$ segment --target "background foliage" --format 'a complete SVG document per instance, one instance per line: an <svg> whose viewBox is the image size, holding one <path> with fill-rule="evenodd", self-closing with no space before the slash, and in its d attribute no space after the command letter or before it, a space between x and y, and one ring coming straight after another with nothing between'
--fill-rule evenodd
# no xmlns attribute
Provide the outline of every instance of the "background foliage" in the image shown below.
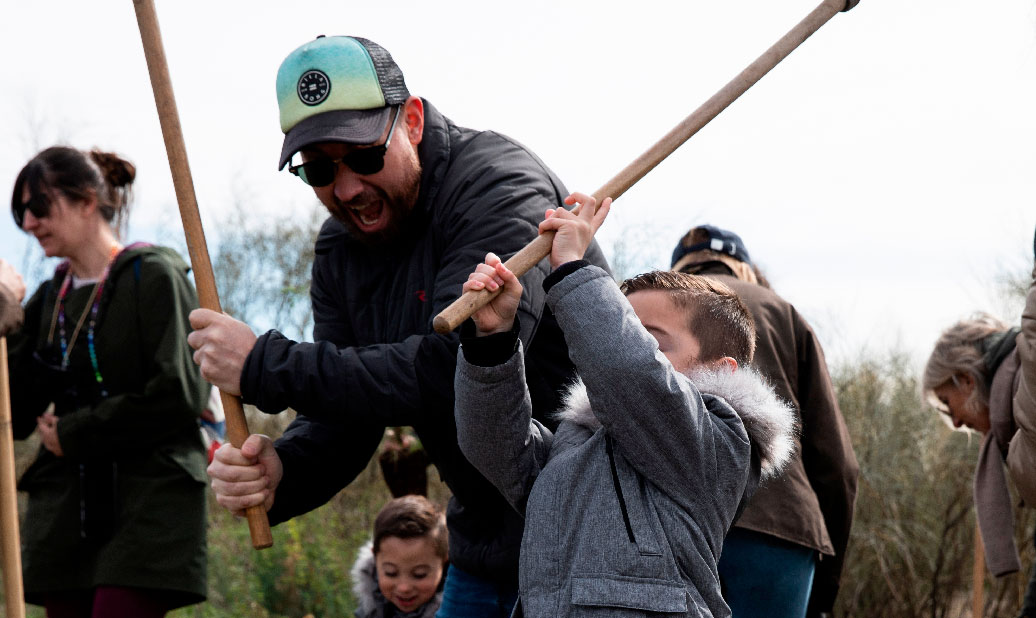
<svg viewBox="0 0 1036 618"><path fill-rule="evenodd" d="M975 524L971 484L981 436L951 431L935 410L920 401L919 380L903 354L891 353L883 357L864 358L855 363L833 369L833 377L861 469L854 521L838 605L838 615L861 617L947 617L970 616ZM985 577L985 616L1016 616L1027 581L1028 572L995 580ZM1033 510L1018 508L1016 536L1024 565L1033 565Z"/></svg>

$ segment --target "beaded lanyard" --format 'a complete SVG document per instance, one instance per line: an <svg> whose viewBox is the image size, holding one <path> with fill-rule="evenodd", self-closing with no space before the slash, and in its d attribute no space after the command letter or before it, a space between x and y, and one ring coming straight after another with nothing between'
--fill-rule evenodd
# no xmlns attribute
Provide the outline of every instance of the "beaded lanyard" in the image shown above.
<svg viewBox="0 0 1036 618"><path fill-rule="evenodd" d="M108 276L112 264L121 249L117 243L111 247L108 263L93 289L82 314L72 334L71 339L66 338L66 319L64 302L72 281L71 269L66 273L57 298L56 309L62 359L61 368L66 369L69 364L70 355L87 315L90 316L87 333L88 351L95 379L100 388L102 397L108 397L99 368L95 347L95 327L104 285ZM53 333L53 319L50 333Z"/></svg>

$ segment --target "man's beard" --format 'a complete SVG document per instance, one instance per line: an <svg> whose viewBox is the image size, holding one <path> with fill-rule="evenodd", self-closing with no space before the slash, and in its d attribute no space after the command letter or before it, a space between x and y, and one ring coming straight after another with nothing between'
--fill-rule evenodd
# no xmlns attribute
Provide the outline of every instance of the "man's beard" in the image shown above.
<svg viewBox="0 0 1036 618"><path fill-rule="evenodd" d="M336 208L330 210L333 217L345 225L350 231L352 236L369 246L381 246L396 240L404 229L418 198L421 181L421 166L415 155L404 171L403 181L390 193L381 187L367 186L363 191L347 203L332 196ZM358 226L350 212L350 206L360 206L379 202L383 205L384 212L382 216L388 216L387 224L381 229L375 232L364 231Z"/></svg>

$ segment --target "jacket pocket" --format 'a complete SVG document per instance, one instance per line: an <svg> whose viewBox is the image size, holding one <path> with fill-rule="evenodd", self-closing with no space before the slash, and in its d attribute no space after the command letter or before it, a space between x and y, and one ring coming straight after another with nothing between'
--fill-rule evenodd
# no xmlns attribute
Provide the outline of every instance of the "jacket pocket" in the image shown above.
<svg viewBox="0 0 1036 618"><path fill-rule="evenodd" d="M606 435L606 449L616 498L627 534L629 542L634 545L641 556L663 556L662 551L652 529L652 522L657 523L657 515L648 513L650 501L643 480L621 456L616 456L613 451L613 443L610 435Z"/></svg>
<svg viewBox="0 0 1036 618"><path fill-rule="evenodd" d="M572 577L572 604L579 606L626 608L643 611L665 613L687 613L687 591L683 585L664 580L606 575L600 575L591 577Z"/></svg>

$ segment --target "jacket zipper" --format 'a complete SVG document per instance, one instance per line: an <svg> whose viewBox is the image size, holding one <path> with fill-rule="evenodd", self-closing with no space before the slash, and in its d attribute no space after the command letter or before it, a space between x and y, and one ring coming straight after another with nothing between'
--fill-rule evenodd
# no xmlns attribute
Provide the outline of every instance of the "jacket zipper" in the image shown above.
<svg viewBox="0 0 1036 618"><path fill-rule="evenodd" d="M611 435L606 435L606 450L609 460L613 483L630 543L636 544L636 542L629 517L626 504L618 476L613 451Z"/></svg>

